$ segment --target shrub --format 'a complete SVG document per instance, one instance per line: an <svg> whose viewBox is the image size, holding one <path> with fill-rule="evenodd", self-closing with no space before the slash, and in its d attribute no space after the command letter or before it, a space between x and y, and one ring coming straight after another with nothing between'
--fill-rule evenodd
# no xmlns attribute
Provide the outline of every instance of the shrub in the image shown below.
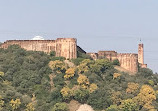
<svg viewBox="0 0 158 111"><path fill-rule="evenodd" d="M128 100L123 100L121 103L120 107L121 111L138 111L139 109L138 105L131 99L126 99Z"/></svg>
<svg viewBox="0 0 158 111"><path fill-rule="evenodd" d="M61 102L62 100L62 96L59 89L55 90L50 94L50 95L48 99L49 99L49 102L58 103L56 102Z"/></svg>
<svg viewBox="0 0 158 111"><path fill-rule="evenodd" d="M147 68L140 68L138 74L139 76L148 77L152 76L153 75L153 71L151 69Z"/></svg>
<svg viewBox="0 0 158 111"><path fill-rule="evenodd" d="M64 100L70 100L72 96L72 90L68 87L63 87L60 92L61 92L62 95Z"/></svg>
<svg viewBox="0 0 158 111"><path fill-rule="evenodd" d="M51 111L68 111L68 105L65 103L56 103Z"/></svg>
<svg viewBox="0 0 158 111"><path fill-rule="evenodd" d="M51 51L50 54L50 56L54 57L55 55L56 57L56 52L55 51Z"/></svg>
<svg viewBox="0 0 158 111"><path fill-rule="evenodd" d="M89 91L85 89L77 89L79 90L75 90L74 95L74 99L80 102L81 103L85 103L89 96Z"/></svg>
<svg viewBox="0 0 158 111"><path fill-rule="evenodd" d="M112 105L105 110L107 111L118 111L118 106L116 105Z"/></svg>
<svg viewBox="0 0 158 111"><path fill-rule="evenodd" d="M95 91L91 94L90 94L88 99L87 102L89 105L93 106L94 109L100 110L105 109L112 104L111 102L110 95L108 90L104 88L105 89L99 89Z"/></svg>
<svg viewBox="0 0 158 111"><path fill-rule="evenodd" d="M77 58L75 59L70 60L77 66L85 59L83 58Z"/></svg>
<svg viewBox="0 0 158 111"><path fill-rule="evenodd" d="M57 86L63 87L65 85L64 78L64 74L57 74L55 78L53 78L53 82L55 87L59 87Z"/></svg>
<svg viewBox="0 0 158 111"><path fill-rule="evenodd" d="M112 65L115 65L120 66L120 63L118 59L114 59L116 60L113 60Z"/></svg>
<svg viewBox="0 0 158 111"><path fill-rule="evenodd" d="M56 61L51 61L49 62L49 66L54 72L59 73L64 73L65 72L67 68L66 64L62 61L58 60L54 60Z"/></svg>
<svg viewBox="0 0 158 111"><path fill-rule="evenodd" d="M63 61L67 59L64 57L51 57L50 59L53 61L58 60Z"/></svg>
<svg viewBox="0 0 158 111"><path fill-rule="evenodd" d="M77 51L77 58L90 59L92 60L93 59L89 56L91 55L88 55L79 51Z"/></svg>

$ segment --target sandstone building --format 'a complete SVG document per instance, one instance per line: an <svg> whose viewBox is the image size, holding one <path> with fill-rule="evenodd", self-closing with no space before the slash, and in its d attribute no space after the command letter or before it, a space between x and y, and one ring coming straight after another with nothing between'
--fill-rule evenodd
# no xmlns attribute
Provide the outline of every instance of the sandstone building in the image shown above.
<svg viewBox="0 0 158 111"><path fill-rule="evenodd" d="M85 51L78 46L77 45L77 40L74 38L57 38L56 40L52 40L36 39L36 38L32 40L9 40L5 42L0 45L0 48L4 48L5 49L9 47L7 46L13 45L15 44L20 46L20 47L25 49L27 50L38 51L42 51L46 53L51 53L49 52L54 51L56 52L56 56L59 57L61 56L66 58L67 59L73 59L77 58L77 51L79 51L83 53L86 53ZM139 44L138 50L138 54L130 53L118 53L115 51L100 51L97 53L87 53L89 55L95 60L101 58L107 58L111 61L118 59L120 63L120 66L127 70L128 70L134 73L138 71L138 65L140 65L140 67L146 68L147 66L148 65L144 64L144 48L143 44Z"/></svg>

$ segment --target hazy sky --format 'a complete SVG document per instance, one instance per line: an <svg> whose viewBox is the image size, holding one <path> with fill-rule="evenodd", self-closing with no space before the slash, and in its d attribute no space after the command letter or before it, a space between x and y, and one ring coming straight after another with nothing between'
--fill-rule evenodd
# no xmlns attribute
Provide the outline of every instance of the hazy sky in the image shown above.
<svg viewBox="0 0 158 111"><path fill-rule="evenodd" d="M138 48L137 46L141 37L145 47L145 63L147 63L150 68L157 72L158 72L158 15L158 0L0 0L0 42L10 39L30 39L37 35L42 36L46 39L55 39L59 37L73 37L78 39L78 45L88 52L96 52L99 50L115 50L120 53L124 52L128 53L137 53Z"/></svg>

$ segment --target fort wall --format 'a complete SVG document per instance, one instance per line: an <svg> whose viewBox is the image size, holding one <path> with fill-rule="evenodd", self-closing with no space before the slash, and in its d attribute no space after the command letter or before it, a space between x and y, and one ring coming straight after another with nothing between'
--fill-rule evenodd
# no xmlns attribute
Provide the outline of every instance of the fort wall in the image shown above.
<svg viewBox="0 0 158 111"><path fill-rule="evenodd" d="M27 49L25 50L39 51L43 51L47 53L49 53L51 51L55 51L55 40L10 40L8 41L7 41L2 44L1 43L1 48L6 48L4 49L8 48L8 46L16 44L14 45L18 45L22 48Z"/></svg>
<svg viewBox="0 0 158 111"><path fill-rule="evenodd" d="M94 60L102 58L100 59L102 59L106 58L110 60L111 61L116 60L114 59L118 59L120 63L120 66L127 70L128 70L133 73L136 73L138 70L138 54L130 53L118 53L114 51L100 51L97 53L86 53L91 56Z"/></svg>
<svg viewBox="0 0 158 111"><path fill-rule="evenodd" d="M117 59L119 60L120 64L120 66L132 72L133 73L139 72L138 71L138 54L128 53L121 53L117 54Z"/></svg>
<svg viewBox="0 0 158 111"><path fill-rule="evenodd" d="M57 57L61 56L66 58L67 59L77 58L77 52L76 50L77 46L77 42L75 38L59 38L56 40L10 40L5 42L1 44L0 48L4 48L5 49L9 47L7 46L13 45L15 44L20 46L20 47L25 49L27 50L38 51L42 51L46 53L50 53L51 51L55 51Z"/></svg>
<svg viewBox="0 0 158 111"><path fill-rule="evenodd" d="M77 50L79 51L83 51L81 52L86 53L85 51L78 46L77 45L77 40L74 38L58 38L55 40L10 40L5 42L0 45L0 48L4 48L5 49L9 47L7 46L13 45L15 44L20 46L20 47L25 49L27 50L38 51L42 51L46 53L51 53L49 52L54 51L56 52L56 56L59 57L61 56L66 58L67 59L72 59L77 58ZM100 51L97 53L88 53L86 54L90 55L94 60L103 58L101 59L107 58L111 61L118 59L120 63L121 67L122 67L134 73L138 71L138 64L140 64L140 67L145 68L147 67L147 64L144 64L144 53L143 44L139 44L138 53L139 54L129 53L118 53L114 51Z"/></svg>
<svg viewBox="0 0 158 111"><path fill-rule="evenodd" d="M129 70L129 71L134 73L138 72L138 66L140 66L142 68L147 68L147 64L144 64L144 46L143 44L139 44L138 47L138 54L130 53L118 53L114 51L100 51L97 53L86 53L89 55L95 60L98 59L102 59L107 58L111 61L116 60L114 59L118 59L120 63L120 66L127 70Z"/></svg>
<svg viewBox="0 0 158 111"><path fill-rule="evenodd" d="M116 58L117 60L117 52L113 51L99 51L98 54L98 58L107 58L111 61L115 60Z"/></svg>

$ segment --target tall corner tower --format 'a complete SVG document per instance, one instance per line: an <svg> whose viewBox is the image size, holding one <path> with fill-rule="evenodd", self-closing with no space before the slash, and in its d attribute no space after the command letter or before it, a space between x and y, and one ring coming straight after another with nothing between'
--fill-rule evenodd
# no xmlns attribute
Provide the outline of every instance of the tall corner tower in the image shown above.
<svg viewBox="0 0 158 111"><path fill-rule="evenodd" d="M143 45L142 43L138 45L138 61L140 64L144 64L144 43Z"/></svg>

